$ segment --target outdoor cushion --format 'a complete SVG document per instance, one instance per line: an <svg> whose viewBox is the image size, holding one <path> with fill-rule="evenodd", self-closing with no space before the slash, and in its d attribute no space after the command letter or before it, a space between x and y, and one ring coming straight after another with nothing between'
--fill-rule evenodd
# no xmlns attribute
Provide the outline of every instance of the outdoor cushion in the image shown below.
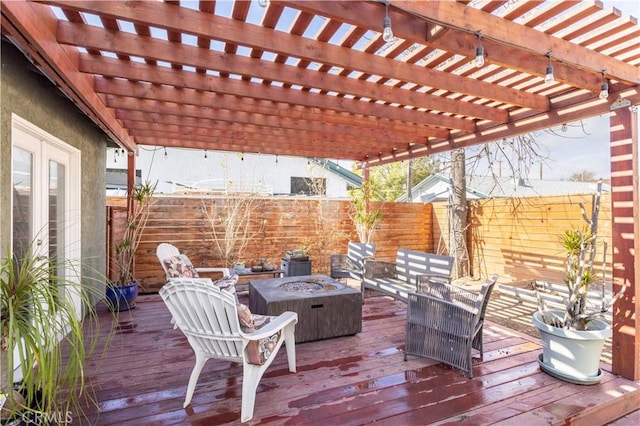
<svg viewBox="0 0 640 426"><path fill-rule="evenodd" d="M249 364L262 365L270 356L276 345L280 336L280 330L271 336L256 340L249 341L246 347L246 352ZM247 306L241 303L237 303L238 318L242 331L246 333L253 333L269 323L275 317L264 315L252 314Z"/></svg>
<svg viewBox="0 0 640 426"><path fill-rule="evenodd" d="M229 293L235 294L236 290L235 285L237 284L239 276L237 275L232 275L230 276L226 276L220 279L216 280L212 282L215 286L224 291L231 292Z"/></svg>
<svg viewBox="0 0 640 426"><path fill-rule="evenodd" d="M171 278L196 278L200 277L187 256L180 254L182 255L172 256L164 260L167 271L167 275Z"/></svg>

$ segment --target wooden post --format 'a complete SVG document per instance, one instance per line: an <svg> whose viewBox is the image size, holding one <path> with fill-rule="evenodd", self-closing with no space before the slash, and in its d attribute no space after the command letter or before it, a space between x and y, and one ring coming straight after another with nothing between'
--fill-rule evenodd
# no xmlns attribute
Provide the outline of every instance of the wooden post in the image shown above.
<svg viewBox="0 0 640 426"><path fill-rule="evenodd" d="M623 286L627 287L623 296L614 304L613 315L613 338L612 369L613 373L634 381L640 380L640 299L640 239L639 208L640 202L637 113L625 107L610 112L611 203L612 229L613 288L614 294Z"/></svg>

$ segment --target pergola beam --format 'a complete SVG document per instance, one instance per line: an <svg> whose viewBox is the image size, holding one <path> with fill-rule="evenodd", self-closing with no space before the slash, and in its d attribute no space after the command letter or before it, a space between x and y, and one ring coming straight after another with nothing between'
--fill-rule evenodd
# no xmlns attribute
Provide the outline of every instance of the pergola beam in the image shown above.
<svg viewBox="0 0 640 426"><path fill-rule="evenodd" d="M424 1L418 2L394 0L393 5L398 8L411 13L419 15L430 21L439 23L446 27L456 28L466 32L473 33L481 31L483 37L504 45L521 48L530 54L536 54L542 57L548 52L552 52L553 57L578 69L586 70L597 73L606 70L606 76L628 84L636 85L640 83L640 76L636 67L590 49L515 23L483 11L463 5L458 2L440 1Z"/></svg>
<svg viewBox="0 0 640 426"><path fill-rule="evenodd" d="M267 29L262 27L211 15L204 15L197 12L163 3L159 5L146 2L133 4L128 2L48 1L48 3L75 10L80 10L136 22L143 16L146 23L170 30L177 30L201 37L208 37L229 43L237 44L337 67L360 71L386 78L394 78L432 87L434 81L438 81L438 88L506 103L544 111L548 105L544 97L504 87L499 89L491 84L471 79L466 79L443 72L357 51L311 39Z"/></svg>

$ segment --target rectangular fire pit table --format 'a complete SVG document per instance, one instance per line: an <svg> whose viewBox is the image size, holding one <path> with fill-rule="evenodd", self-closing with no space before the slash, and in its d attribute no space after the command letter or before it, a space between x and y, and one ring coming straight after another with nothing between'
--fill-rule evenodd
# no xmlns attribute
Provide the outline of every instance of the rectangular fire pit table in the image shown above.
<svg viewBox="0 0 640 426"><path fill-rule="evenodd" d="M323 275L306 275L290 277L266 279L252 279L249 283L249 307L252 313L267 315L278 315L285 311L292 311L298 313L298 321L295 332L295 339L297 343L354 334L360 332L362 327L362 297L361 292Z"/></svg>

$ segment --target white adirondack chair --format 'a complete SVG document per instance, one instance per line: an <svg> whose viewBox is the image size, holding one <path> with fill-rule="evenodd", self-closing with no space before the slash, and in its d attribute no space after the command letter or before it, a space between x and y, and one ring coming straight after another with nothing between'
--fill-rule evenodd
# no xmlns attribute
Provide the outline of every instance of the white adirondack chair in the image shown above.
<svg viewBox="0 0 640 426"><path fill-rule="evenodd" d="M214 285L210 279L175 279L170 281L160 290L160 294L172 315L172 321L185 335L195 354L196 362L189 381L184 404L185 408L190 404L199 376L207 359L212 358L243 363L243 373L241 422L249 421L253 416L257 387L265 371L273 361L283 342L286 346L289 371L296 372L295 344L294 333L298 315L294 312L286 312L276 317L254 332L246 333L242 331L238 317L236 298L234 294L220 289ZM249 345L278 333L280 333L273 348L262 365L253 364L249 362L247 350Z"/></svg>
<svg viewBox="0 0 640 426"><path fill-rule="evenodd" d="M176 277L170 277L168 269L166 263L166 259L176 256L181 256L190 262L187 256L181 253L176 247L171 244L167 243L162 243L158 245L156 250L156 254L161 264L166 275L167 280L173 279ZM196 272L200 273L219 272L224 276L229 276L230 272L229 268L220 268L200 267L198 268L194 268Z"/></svg>

